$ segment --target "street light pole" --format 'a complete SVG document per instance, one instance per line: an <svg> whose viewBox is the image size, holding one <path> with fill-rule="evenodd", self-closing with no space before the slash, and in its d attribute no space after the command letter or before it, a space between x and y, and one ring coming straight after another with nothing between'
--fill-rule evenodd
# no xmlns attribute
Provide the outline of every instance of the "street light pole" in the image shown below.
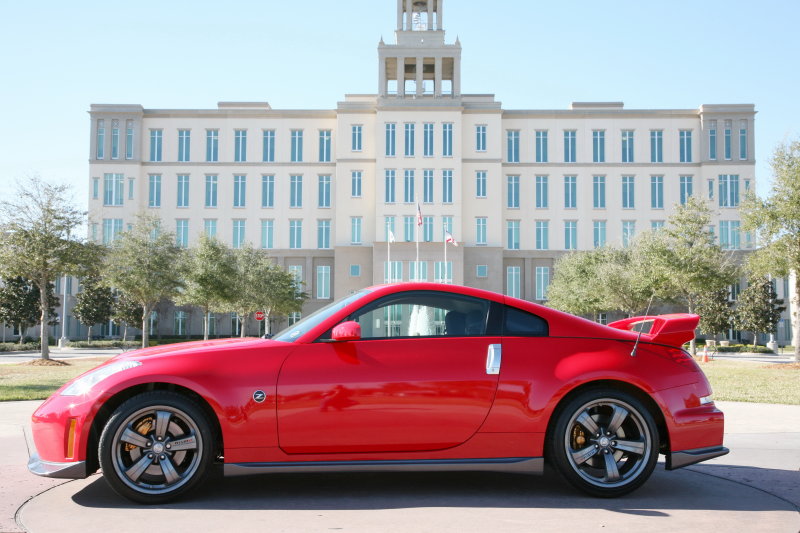
<svg viewBox="0 0 800 533"><path fill-rule="evenodd" d="M774 331L769 331L769 340L766 345L766 347L774 352L778 351L777 350L777 343L774 337ZM772 281L771 274L768 275L768 280L770 284L770 289L772 292Z"/></svg>
<svg viewBox="0 0 800 533"><path fill-rule="evenodd" d="M67 275L65 274L63 278L62 304L61 327L61 331L62 335L58 343L59 348L65 348L68 341L66 334L66 313L67 305L66 301L67 297Z"/></svg>

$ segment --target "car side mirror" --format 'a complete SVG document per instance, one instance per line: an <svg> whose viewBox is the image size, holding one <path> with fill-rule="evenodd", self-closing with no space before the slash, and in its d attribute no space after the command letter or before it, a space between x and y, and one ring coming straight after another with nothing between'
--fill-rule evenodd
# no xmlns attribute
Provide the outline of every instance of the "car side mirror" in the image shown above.
<svg viewBox="0 0 800 533"><path fill-rule="evenodd" d="M333 328L331 337L333 341L352 341L361 339L361 329L360 324L354 321L347 321L337 325Z"/></svg>

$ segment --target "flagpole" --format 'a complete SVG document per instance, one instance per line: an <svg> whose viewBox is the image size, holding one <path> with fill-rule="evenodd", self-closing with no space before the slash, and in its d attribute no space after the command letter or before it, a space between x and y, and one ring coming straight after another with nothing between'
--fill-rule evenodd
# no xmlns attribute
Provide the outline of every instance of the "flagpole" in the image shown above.
<svg viewBox="0 0 800 533"><path fill-rule="evenodd" d="M416 247L415 268L415 281L419 282L419 274L420 270L419 265L419 230L421 222L421 210L418 201L417 206L417 216L415 234Z"/></svg>
<svg viewBox="0 0 800 533"><path fill-rule="evenodd" d="M439 273L443 277L441 278L446 280L447 268L447 239L446 235L443 236L444 248L444 263L442 269L444 271Z"/></svg>
<svg viewBox="0 0 800 533"><path fill-rule="evenodd" d="M390 255L390 249L391 241L389 236L387 234L387 277L388 283L392 283L392 277Z"/></svg>

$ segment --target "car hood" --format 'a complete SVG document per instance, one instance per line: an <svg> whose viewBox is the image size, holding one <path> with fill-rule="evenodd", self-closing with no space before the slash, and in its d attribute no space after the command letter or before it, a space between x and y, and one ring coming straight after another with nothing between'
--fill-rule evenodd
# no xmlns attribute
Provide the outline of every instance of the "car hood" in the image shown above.
<svg viewBox="0 0 800 533"><path fill-rule="evenodd" d="M233 349L265 348L276 345L284 345L285 343L257 338L227 338L204 341L195 341L164 345L128 351L117 356L112 360L131 359L140 360L155 357L186 355L197 355Z"/></svg>

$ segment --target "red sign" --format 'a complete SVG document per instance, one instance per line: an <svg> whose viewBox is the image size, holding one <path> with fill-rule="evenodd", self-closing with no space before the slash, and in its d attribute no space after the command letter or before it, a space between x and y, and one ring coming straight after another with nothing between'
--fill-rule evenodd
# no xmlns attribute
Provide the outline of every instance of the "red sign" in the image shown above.
<svg viewBox="0 0 800 533"><path fill-rule="evenodd" d="M258 321L263 321L265 317L265 313L262 311L257 311L255 314L255 319Z"/></svg>

